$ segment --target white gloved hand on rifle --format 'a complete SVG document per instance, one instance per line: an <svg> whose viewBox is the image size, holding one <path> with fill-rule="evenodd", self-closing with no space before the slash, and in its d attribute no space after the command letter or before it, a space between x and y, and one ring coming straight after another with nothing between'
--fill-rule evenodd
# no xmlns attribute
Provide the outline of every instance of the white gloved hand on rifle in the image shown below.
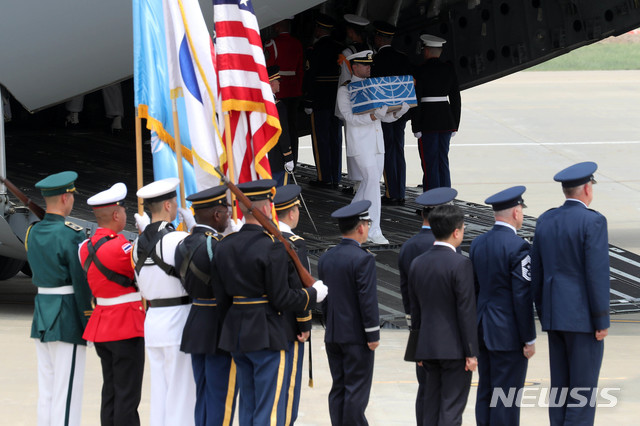
<svg viewBox="0 0 640 426"><path fill-rule="evenodd" d="M181 222L183 222L189 232L195 227L196 223L195 219L193 215L190 210L184 208L178 207L178 213L181 219Z"/></svg>
<svg viewBox="0 0 640 426"><path fill-rule="evenodd" d="M314 283L312 287L316 289L317 295L316 299L316 303L320 303L325 299L328 294L328 287L324 284L322 280L319 280Z"/></svg>
<svg viewBox="0 0 640 426"><path fill-rule="evenodd" d="M311 108L304 108L304 110L305 114L310 115L313 113L313 109Z"/></svg>
<svg viewBox="0 0 640 426"><path fill-rule="evenodd" d="M230 232L238 232L242 227L244 223L241 219L237 219L235 220L231 218L229 220L229 224Z"/></svg>
<svg viewBox="0 0 640 426"><path fill-rule="evenodd" d="M146 212L143 212L142 216L137 213L134 214L135 221L136 223L136 227L140 233L144 232L144 230L150 223L150 219Z"/></svg>
<svg viewBox="0 0 640 426"><path fill-rule="evenodd" d="M294 161L287 161L286 163L285 161L284 167L285 171L290 173L293 172L294 168Z"/></svg>

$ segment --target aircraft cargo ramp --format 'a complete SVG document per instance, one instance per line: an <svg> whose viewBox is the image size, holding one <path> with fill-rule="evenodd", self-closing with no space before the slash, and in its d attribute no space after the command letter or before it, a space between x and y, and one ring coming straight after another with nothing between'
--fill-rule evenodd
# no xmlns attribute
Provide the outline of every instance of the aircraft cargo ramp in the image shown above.
<svg viewBox="0 0 640 426"><path fill-rule="evenodd" d="M128 134L127 140L98 132L56 132L52 133L17 131L6 134L7 177L37 203L44 205L42 198L33 185L47 174L75 168L79 173L77 184L79 190L73 215L83 220L94 220L86 201L88 197L118 181L126 182L128 189L129 222L127 230L134 231L133 216L137 203L135 196L136 181L135 158L135 146ZM390 244L382 246L370 245L366 247L376 255L380 316L385 327L406 327L400 292L397 259L401 245L421 228L421 219L415 212L419 206L412 201L421 193L421 188L407 188L405 206L382 206L381 227ZM317 276L317 261L323 252L340 241L339 229L330 216L332 211L349 203L352 196L335 189L323 189L307 184L315 175L315 168L301 163L296 171L296 179L303 188L302 194L316 226L317 233L302 206L297 233L304 237L309 248L313 275ZM611 313L640 311L640 256L614 246L610 246L611 282ZM466 253L473 238L487 231L493 224L493 215L490 207L460 200L454 200L465 212L465 238L462 248ZM531 241L534 235L535 218L526 215L524 225L518 234ZM150 147L144 145L145 183L152 181ZM348 187L351 183L345 178L342 183Z"/></svg>

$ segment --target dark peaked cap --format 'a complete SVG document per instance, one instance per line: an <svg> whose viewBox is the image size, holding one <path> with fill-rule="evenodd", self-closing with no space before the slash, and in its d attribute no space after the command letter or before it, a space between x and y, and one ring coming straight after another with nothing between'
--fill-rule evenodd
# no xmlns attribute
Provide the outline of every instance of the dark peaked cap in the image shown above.
<svg viewBox="0 0 640 426"><path fill-rule="evenodd" d="M597 169L597 164L594 162L582 162L569 167L559 172L554 176L554 180L562 183L562 186L568 188L575 187L586 183L591 180L595 183L593 175Z"/></svg>
<svg viewBox="0 0 640 426"><path fill-rule="evenodd" d="M519 205L526 207L522 195L526 190L526 186L515 186L499 192L491 196L485 200L485 203L492 205L493 210L496 211L504 210Z"/></svg>

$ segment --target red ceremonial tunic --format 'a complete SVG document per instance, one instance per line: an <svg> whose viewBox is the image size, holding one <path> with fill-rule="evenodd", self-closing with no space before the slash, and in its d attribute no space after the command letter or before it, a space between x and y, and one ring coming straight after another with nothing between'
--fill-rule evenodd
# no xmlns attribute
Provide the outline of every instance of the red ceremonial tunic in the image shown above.
<svg viewBox="0 0 640 426"><path fill-rule="evenodd" d="M97 304L84 331L83 338L88 341L97 342L104 342L121 340L144 336L144 327L145 313L141 301L135 301L109 306L102 306ZM105 228L98 228L91 240L94 246L103 237L109 235L116 235L116 237L108 241L99 248L96 255L106 268L134 279L134 272L131 260L132 245L125 237ZM96 298L112 298L136 292L135 286L125 287L109 280L99 271L95 263L91 263L87 275L87 280L93 294ZM80 245L79 255L82 266L88 255L87 240Z"/></svg>
<svg viewBox="0 0 640 426"><path fill-rule="evenodd" d="M269 41L265 46L266 66L278 65L280 69L280 92L275 96L279 99L302 96L303 68L303 48L301 42L287 33L281 33L275 38Z"/></svg>

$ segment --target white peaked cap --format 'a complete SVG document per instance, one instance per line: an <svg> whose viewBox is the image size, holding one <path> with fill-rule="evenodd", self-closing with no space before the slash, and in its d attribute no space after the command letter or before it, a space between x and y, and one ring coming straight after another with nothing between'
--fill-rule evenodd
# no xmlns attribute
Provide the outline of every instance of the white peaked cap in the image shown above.
<svg viewBox="0 0 640 426"><path fill-rule="evenodd" d="M369 24L370 22L369 20L361 16L353 14L345 14L343 17L345 21L358 26L365 26Z"/></svg>
<svg viewBox="0 0 640 426"><path fill-rule="evenodd" d="M424 34L420 36L420 40L421 39L423 44L428 47L442 47L446 42L446 40L442 38L428 34Z"/></svg>
<svg viewBox="0 0 640 426"><path fill-rule="evenodd" d="M125 199L127 194L127 186L123 183L120 182L115 184L109 189L101 192L91 197L87 200L88 205L95 207L101 207L105 206L114 205L120 201Z"/></svg>
<svg viewBox="0 0 640 426"><path fill-rule="evenodd" d="M355 59L360 59L370 61L372 61L373 54L373 50L365 50L353 54L347 57L346 59L350 61L354 60Z"/></svg>
<svg viewBox="0 0 640 426"><path fill-rule="evenodd" d="M139 198L148 199L155 198L175 191L180 181L178 178L168 178L156 181L155 181L139 189L136 194Z"/></svg>

